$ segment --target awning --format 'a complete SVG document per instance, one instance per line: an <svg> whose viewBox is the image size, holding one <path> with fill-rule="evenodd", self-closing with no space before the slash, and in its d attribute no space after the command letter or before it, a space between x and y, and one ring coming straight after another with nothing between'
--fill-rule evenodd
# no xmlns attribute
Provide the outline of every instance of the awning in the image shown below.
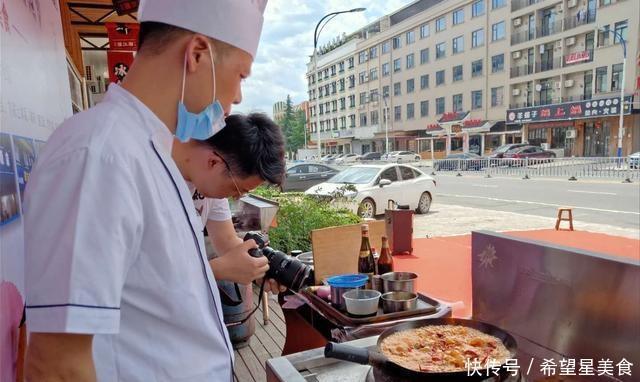
<svg viewBox="0 0 640 382"><path fill-rule="evenodd" d="M439 124L458 124L464 122L468 117L470 113L469 111L462 111L458 112L450 112L444 113L438 121Z"/></svg>

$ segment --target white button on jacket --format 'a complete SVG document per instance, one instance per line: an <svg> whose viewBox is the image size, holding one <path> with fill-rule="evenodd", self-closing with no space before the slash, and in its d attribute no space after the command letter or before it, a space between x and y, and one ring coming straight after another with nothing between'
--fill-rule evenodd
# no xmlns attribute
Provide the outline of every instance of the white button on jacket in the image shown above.
<svg viewBox="0 0 640 382"><path fill-rule="evenodd" d="M32 332L57 332L94 334L93 353L99 381L182 381L232 381L233 352L224 323L220 300L214 277L206 260L202 223L193 206L190 192L162 140L171 139L171 134L163 123L138 99L117 85L111 85L105 99L95 107L71 118L55 131L41 153L27 188L25 202L25 275L28 330Z"/></svg>

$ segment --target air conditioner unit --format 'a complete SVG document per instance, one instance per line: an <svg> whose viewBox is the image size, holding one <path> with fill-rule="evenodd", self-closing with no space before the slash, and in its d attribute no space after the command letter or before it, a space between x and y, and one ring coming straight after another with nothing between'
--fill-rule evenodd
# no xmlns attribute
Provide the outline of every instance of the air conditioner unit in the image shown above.
<svg viewBox="0 0 640 382"><path fill-rule="evenodd" d="M576 41L575 37L570 37L566 39L566 46L571 46L575 44L576 42Z"/></svg>
<svg viewBox="0 0 640 382"><path fill-rule="evenodd" d="M521 56L521 51L516 51L512 53L512 55L513 59L519 59Z"/></svg>
<svg viewBox="0 0 640 382"><path fill-rule="evenodd" d="M518 18L513 19L513 25L516 26L516 27L521 25L522 24L522 20L519 16Z"/></svg>
<svg viewBox="0 0 640 382"><path fill-rule="evenodd" d="M575 139L576 137L576 130L574 129L568 129L566 132L566 133L565 137L569 139Z"/></svg>
<svg viewBox="0 0 640 382"><path fill-rule="evenodd" d="M568 8L572 8L576 6L577 6L577 0L569 0L567 4Z"/></svg>
<svg viewBox="0 0 640 382"><path fill-rule="evenodd" d="M556 81L554 84L554 88L557 89L561 89L562 85L563 84L559 81Z"/></svg>
<svg viewBox="0 0 640 382"><path fill-rule="evenodd" d="M556 12L558 13L562 13L564 10L563 4L561 3L556 6Z"/></svg>
<svg viewBox="0 0 640 382"><path fill-rule="evenodd" d="M574 80L565 80L564 84L565 88L569 88L574 86Z"/></svg>
<svg viewBox="0 0 640 382"><path fill-rule="evenodd" d="M555 45L555 49L560 49L562 48L562 44L561 40L557 40L559 41L556 41Z"/></svg>
<svg viewBox="0 0 640 382"><path fill-rule="evenodd" d="M519 94L521 93L520 89L516 88L515 87L512 91L512 95L515 96L521 95Z"/></svg>

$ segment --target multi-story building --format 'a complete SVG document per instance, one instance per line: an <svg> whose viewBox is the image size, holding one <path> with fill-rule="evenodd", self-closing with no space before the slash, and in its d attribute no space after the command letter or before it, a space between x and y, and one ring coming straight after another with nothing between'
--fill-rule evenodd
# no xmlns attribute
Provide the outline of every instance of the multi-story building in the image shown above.
<svg viewBox="0 0 640 382"><path fill-rule="evenodd" d="M279 101L275 103L274 102L272 114L274 121L278 122L282 120L284 116L286 108L286 102L283 101Z"/></svg>
<svg viewBox="0 0 640 382"><path fill-rule="evenodd" d="M348 88L353 88L345 100L347 126L338 124L337 135L333 129L327 136L327 148L336 140L337 148L322 151L351 151L356 152L385 151L387 138L390 150L414 150L420 152L435 152L435 156L442 156L452 150L467 150L482 152L506 142L518 141L520 131L509 131L503 122L506 109L505 95L508 77L507 56L509 49L509 8L506 0L420 0L378 20L353 34L349 47L338 54L337 49L330 52L336 58L329 60L323 54L319 59L320 74L336 61L353 60L355 67L347 76ZM309 70L310 100L314 105L313 92L319 90ZM337 145L337 138L345 139Z"/></svg>
<svg viewBox="0 0 640 382"><path fill-rule="evenodd" d="M620 98L623 70L623 50L619 38L608 30L617 31L626 40L627 64L624 84L627 101L624 120L623 155L640 150L640 116L632 113L639 108L633 101L634 91L637 98L640 74L638 62L640 0L512 0L509 23L512 27L510 53L507 59L510 70L507 94L510 106L506 119L507 126L522 126L525 140L534 145L545 145L564 156L613 156L617 155L619 114L621 109Z"/></svg>

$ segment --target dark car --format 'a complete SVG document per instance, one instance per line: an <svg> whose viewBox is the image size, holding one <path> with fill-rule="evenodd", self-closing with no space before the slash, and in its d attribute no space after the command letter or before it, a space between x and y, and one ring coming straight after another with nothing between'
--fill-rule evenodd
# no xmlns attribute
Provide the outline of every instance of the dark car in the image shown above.
<svg viewBox="0 0 640 382"><path fill-rule="evenodd" d="M370 152L360 156L359 160L362 161L377 160L381 160L382 153L376 152Z"/></svg>
<svg viewBox="0 0 640 382"><path fill-rule="evenodd" d="M315 185L326 181L340 171L322 164L298 164L292 166L287 169L284 183L282 187L283 191L304 191Z"/></svg>
<svg viewBox="0 0 640 382"><path fill-rule="evenodd" d="M522 146L524 147L519 147L506 152L504 155L504 159L515 159L519 160L524 159L529 159L531 163L531 161L540 163L545 162L551 161L557 156L554 152L542 149L541 147L535 146Z"/></svg>
<svg viewBox="0 0 640 382"><path fill-rule="evenodd" d="M443 160L436 161L434 165L434 170L439 171L480 171L483 167L483 158L475 153L467 152L469 153L460 153L450 154Z"/></svg>
<svg viewBox="0 0 640 382"><path fill-rule="evenodd" d="M494 158L503 158L505 153L511 150L513 150L521 147L528 146L528 144L526 143L515 143L513 144L507 144L500 146L490 153L488 157L493 159Z"/></svg>

